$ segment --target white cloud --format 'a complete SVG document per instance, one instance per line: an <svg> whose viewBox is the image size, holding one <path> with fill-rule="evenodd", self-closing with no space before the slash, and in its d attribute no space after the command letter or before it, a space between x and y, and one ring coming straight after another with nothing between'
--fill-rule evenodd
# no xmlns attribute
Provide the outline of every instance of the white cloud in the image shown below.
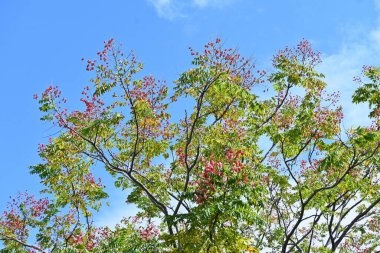
<svg viewBox="0 0 380 253"><path fill-rule="evenodd" d="M147 0L155 9L159 17L171 20L177 18L186 17L185 11L193 8L202 9L207 7L211 7L218 8L224 7L236 1L237 0Z"/></svg>
<svg viewBox="0 0 380 253"><path fill-rule="evenodd" d="M148 0L148 1L155 9L159 17L160 17L171 20L175 18L181 17L185 17L184 16L182 12L182 3L179 2L181 1L171 0Z"/></svg>
<svg viewBox="0 0 380 253"><path fill-rule="evenodd" d="M352 81L354 76L360 76L363 65L376 65L380 56L380 0L375 0L375 5L379 7L379 18L377 26L369 29L356 29L350 26L347 30L346 39L337 53L323 56L323 62L320 67L320 71L325 74L328 85L330 91L341 91L341 99L340 101L343 107L345 116L345 126L356 126L371 123L367 116L369 112L367 104L354 105L351 101L351 97L357 87L356 83Z"/></svg>

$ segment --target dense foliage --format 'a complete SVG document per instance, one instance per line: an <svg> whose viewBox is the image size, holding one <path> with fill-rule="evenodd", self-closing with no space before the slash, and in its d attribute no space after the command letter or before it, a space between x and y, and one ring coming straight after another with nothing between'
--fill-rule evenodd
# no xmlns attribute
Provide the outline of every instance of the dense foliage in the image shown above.
<svg viewBox="0 0 380 253"><path fill-rule="evenodd" d="M284 48L273 59L273 68L270 73L256 69L252 61L241 56L236 50L224 48L220 40L209 42L201 52L189 49L193 57L192 68L181 74L170 91L164 82L141 74L142 64L138 62L133 52L125 57L112 39L105 42L104 49L98 53L98 60L87 60L87 70L94 73L91 87L86 86L82 93L83 108L69 111L58 87L49 87L37 98L44 115L42 119L50 122L60 130L48 143L40 145L39 152L42 162L31 167L31 172L41 178L47 198L37 199L27 193L21 194L12 200L0 220L0 239L5 243L2 252L345 252L373 252L380 247L380 176L379 171L380 119L380 69L373 67L363 67L363 77L354 79L360 84L353 97L353 103L369 102L373 124L346 130L342 129L343 110L337 105L338 93L328 94L323 77L315 68L320 61L319 53L314 52L307 41L302 41L294 48ZM126 217L114 228L96 227L92 219L108 195L100 179L96 179L93 172L103 168L113 176L115 185L129 192L127 201L138 206L139 212L135 217ZM168 112L182 110L179 120Z"/></svg>

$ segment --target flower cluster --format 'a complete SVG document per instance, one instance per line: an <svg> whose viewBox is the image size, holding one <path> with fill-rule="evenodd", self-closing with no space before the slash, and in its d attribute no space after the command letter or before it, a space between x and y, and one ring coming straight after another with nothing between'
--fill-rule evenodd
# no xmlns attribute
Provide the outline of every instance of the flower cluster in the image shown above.
<svg viewBox="0 0 380 253"><path fill-rule="evenodd" d="M29 230L31 225L36 221L40 221L44 218L49 207L49 200L45 198L43 199L35 199L33 195L29 195L26 191L25 193L21 193L16 197L11 199L7 206L8 210L3 212L2 216L0 219L0 227L6 230L11 236L16 238L20 240L26 240L29 234Z"/></svg>
<svg viewBox="0 0 380 253"><path fill-rule="evenodd" d="M253 71L255 66L250 59L247 59L239 54L236 50L231 48L223 49L221 40L218 37L215 41L211 41L205 45L202 53L196 51L190 47L190 52L192 56L194 56L193 64L201 66L207 68L214 68L219 73L228 73L231 80L239 84L239 86L248 90L255 84L263 82L262 77L266 75L266 72L263 70L259 70ZM258 77L254 76L257 72Z"/></svg>
<svg viewBox="0 0 380 253"><path fill-rule="evenodd" d="M184 151L184 148L183 147L179 147L176 151L176 155L178 159L180 165L184 166L185 164L186 155Z"/></svg>
<svg viewBox="0 0 380 253"><path fill-rule="evenodd" d="M139 234L140 232L140 237L145 240L149 240L159 235L159 231L156 226L152 223L149 223L144 229L140 229Z"/></svg>
<svg viewBox="0 0 380 253"><path fill-rule="evenodd" d="M113 48L114 40L112 37L110 40L106 41L104 41L104 49L101 51L97 52L97 56L98 55L100 60L104 62L107 62L108 58L108 52L112 50Z"/></svg>
<svg viewBox="0 0 380 253"><path fill-rule="evenodd" d="M315 52L312 48L310 42L304 39L299 42L299 43L296 47L295 49L294 49L287 47L284 49L279 51L274 57L272 61L273 65L273 66L278 67L281 62L285 59L287 59L291 61L292 62L299 62L303 64L305 66L311 66L313 67L320 63L321 63L321 59L320 52Z"/></svg>
<svg viewBox="0 0 380 253"><path fill-rule="evenodd" d="M90 86L85 86L84 90L82 92L83 97L79 100L85 104L85 111L73 111L70 116L73 117L73 116L83 120L84 121L94 120L100 117L100 114L106 112L106 110L104 107L105 104L98 96L89 94L90 90Z"/></svg>
<svg viewBox="0 0 380 253"><path fill-rule="evenodd" d="M103 62L108 66L108 57L109 57L108 53L113 50L114 39L112 37L110 40L106 41L104 41L104 47L102 51L98 51L97 54L99 58L99 60ZM97 60L89 60L91 59L87 60L86 71L92 71L95 69L97 62ZM84 58L81 59L84 60Z"/></svg>
<svg viewBox="0 0 380 253"><path fill-rule="evenodd" d="M50 113L46 116L41 119L45 120L50 120L55 119L57 124L62 127L66 125L67 125L67 109L62 107L67 101L66 99L61 97L61 91L60 91L58 86L54 86L50 85L42 94L41 98L39 99L39 97L35 93L34 98L39 100L39 102L41 105L40 110L44 112Z"/></svg>
<svg viewBox="0 0 380 253"><path fill-rule="evenodd" d="M202 173L198 174L196 180L192 183L196 189L194 199L198 204L202 204L210 198L211 198L220 191L226 191L225 187L229 185L233 185L237 186L242 185L246 185L250 183L249 174L245 166L241 161L241 159L244 154L243 150L232 151L234 150L230 150L226 152L226 159L225 163L219 161L209 160L211 161L206 161L202 159L204 166Z"/></svg>
<svg viewBox="0 0 380 253"><path fill-rule="evenodd" d="M87 125L90 120L94 120L100 117L101 114L106 112L107 108L104 108L105 103L96 95L90 95L90 88L86 85L82 93L83 97L79 100L85 104L85 109L82 111L76 110L69 113L67 108L63 108L63 104L67 102L65 98L61 98L61 92L57 86L49 86L42 94L42 96L39 103L43 105L39 108L42 110L47 112L50 111L50 117L45 117L48 119L54 119L53 123L61 127L68 129L72 132L79 128ZM44 146L40 146L39 149L40 153L44 148ZM69 120L74 118L77 120Z"/></svg>
<svg viewBox="0 0 380 253"><path fill-rule="evenodd" d="M155 224L150 221L146 222L144 222L143 218L136 216L135 215L132 219L132 222L136 230L139 234L140 238L147 241L155 238L160 234L159 230Z"/></svg>
<svg viewBox="0 0 380 253"><path fill-rule="evenodd" d="M169 136L168 132L166 131L169 124L169 116L166 112L166 104L162 101L166 96L167 90L167 86L165 81L156 80L153 76L144 76L140 82L136 82L130 89L131 106L134 112L138 114L137 110L141 110L141 115L136 115L141 121L140 133L143 138L154 138L159 137L168 138Z"/></svg>
<svg viewBox="0 0 380 253"><path fill-rule="evenodd" d="M86 250L90 251L99 246L103 240L111 236L111 231L109 228L105 227L95 227L84 233L81 231L78 233L72 236L71 241L72 246L83 245L86 249Z"/></svg>

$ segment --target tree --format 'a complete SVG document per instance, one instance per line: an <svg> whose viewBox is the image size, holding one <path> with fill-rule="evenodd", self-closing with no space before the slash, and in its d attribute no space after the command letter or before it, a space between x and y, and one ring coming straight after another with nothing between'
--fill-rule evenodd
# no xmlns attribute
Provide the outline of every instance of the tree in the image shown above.
<svg viewBox="0 0 380 253"><path fill-rule="evenodd" d="M0 238L5 242L3 252L256 252L371 252L379 250L380 202L379 168L380 122L379 96L380 70L374 67L364 67L364 79L356 78L360 85L352 98L355 103L369 102L373 124L342 131L342 108L337 106L338 94L327 94L322 74L314 69L321 59L307 41L301 41L296 48L284 48L273 59L273 70L270 74L256 69L252 61L241 56L236 50L224 48L220 40L209 42L201 53L191 49L193 67L181 75L175 83L170 96L167 85L151 76L141 76L142 65L131 52L126 58L111 38L98 53L99 60L87 60L87 71L95 72L91 87L86 86L82 92L84 108L72 111L65 108L66 99L62 98L58 87L48 87L39 99L40 109L45 115L41 118L50 122L61 131L45 145L40 145L41 163L31 167L31 172L39 176L49 199L36 199L26 193L11 201L9 207L0 220ZM136 217L127 217L115 228L97 228L91 220L107 195L100 180L96 180L92 173L100 165L115 178L115 186L130 190L127 201L137 205L140 210ZM169 110L178 103L184 110L183 117L177 121L170 116Z"/></svg>

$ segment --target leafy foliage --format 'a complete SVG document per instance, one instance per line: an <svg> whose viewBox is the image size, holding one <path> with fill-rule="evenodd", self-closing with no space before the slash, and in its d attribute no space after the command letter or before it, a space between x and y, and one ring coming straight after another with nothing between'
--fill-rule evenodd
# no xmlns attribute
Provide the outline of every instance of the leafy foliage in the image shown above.
<svg viewBox="0 0 380 253"><path fill-rule="evenodd" d="M366 67L363 75L370 81L366 83L357 78L360 86L352 97L355 103L369 102L373 125L343 131L341 125L343 117L342 109L337 105L338 93L328 94L322 74L314 69L321 59L307 41L301 41L296 48L284 48L273 59L273 72L257 70L252 61L241 56L236 50L224 48L220 39L207 43L202 52L189 49L193 57L192 68L182 74L175 83L170 98L168 85L152 76L142 76L140 72L143 68L132 51L126 58L112 39L105 42L104 49L98 53L98 60L88 60L86 69L94 74L91 87L85 86L81 100L85 108L71 111L65 108L66 101L57 87L48 87L39 98L40 109L44 114L42 118L60 129L59 133L47 143L38 147L42 163L31 167L31 172L41 178L45 193L50 199L35 200L33 196L24 193L10 202L9 207L0 220L0 237L4 242L3 252L259 252L372 252L379 249L379 165L380 125L379 68ZM101 164L114 178L115 186L129 191L127 202L137 205L139 212L136 217L126 217L114 228L101 228L94 226L93 216L108 196L101 181L94 177L95 164ZM170 109L178 104L185 105L183 117L177 121L171 118Z"/></svg>

